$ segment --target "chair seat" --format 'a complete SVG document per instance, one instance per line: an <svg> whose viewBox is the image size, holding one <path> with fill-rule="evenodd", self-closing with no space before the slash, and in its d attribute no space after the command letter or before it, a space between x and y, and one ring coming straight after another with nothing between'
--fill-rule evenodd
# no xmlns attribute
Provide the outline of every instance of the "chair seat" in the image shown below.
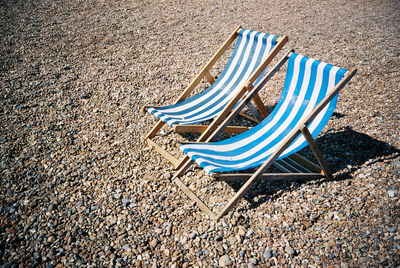
<svg viewBox="0 0 400 268"><path fill-rule="evenodd" d="M278 36L268 34L241 28L235 48L227 65L217 80L209 87L205 91L187 99L172 105L159 108L149 107L147 111L171 126L177 124L186 125L200 123L217 116L244 85L249 78L266 58L277 43ZM260 80L259 78L256 83Z"/></svg>
<svg viewBox="0 0 400 268"><path fill-rule="evenodd" d="M284 86L280 100L271 114L259 124L250 130L229 139L214 143L204 144L187 144L179 146L181 150L199 164L209 174L213 172L222 172L247 169L259 166L271 156L289 134L294 129L312 112L314 108L335 86L343 77L347 70L294 53L289 58L288 68ZM313 138L317 137L333 113L337 100L337 94L308 126ZM279 159L284 158L304 148L308 144L301 134L281 155Z"/></svg>

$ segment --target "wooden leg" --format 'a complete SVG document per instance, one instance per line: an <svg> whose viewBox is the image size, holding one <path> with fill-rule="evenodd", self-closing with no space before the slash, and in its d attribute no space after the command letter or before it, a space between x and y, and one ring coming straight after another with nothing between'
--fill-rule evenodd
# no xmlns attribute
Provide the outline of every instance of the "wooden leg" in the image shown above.
<svg viewBox="0 0 400 268"><path fill-rule="evenodd" d="M179 178L181 176L185 173L188 167L192 164L192 160L188 157L186 156L181 163L183 163L180 168L174 175L172 179L185 194L191 199L196 202L200 209L207 214L213 219L215 219L216 215L210 210L208 206L204 204L204 202L197 197Z"/></svg>
<svg viewBox="0 0 400 268"><path fill-rule="evenodd" d="M314 139L308 129L305 125L300 129L308 143L315 156L321 167L324 172L324 175L330 180L333 178L327 164Z"/></svg>
<svg viewBox="0 0 400 268"><path fill-rule="evenodd" d="M161 120L158 121L158 122L149 133L146 137L145 135L145 139L152 139L156 134L162 127L165 123Z"/></svg>
<svg viewBox="0 0 400 268"><path fill-rule="evenodd" d="M216 217L216 216L205 203L194 194L178 177L174 178L174 181L177 185L189 198L193 200L204 213L208 214L211 218L211 219L215 219Z"/></svg>

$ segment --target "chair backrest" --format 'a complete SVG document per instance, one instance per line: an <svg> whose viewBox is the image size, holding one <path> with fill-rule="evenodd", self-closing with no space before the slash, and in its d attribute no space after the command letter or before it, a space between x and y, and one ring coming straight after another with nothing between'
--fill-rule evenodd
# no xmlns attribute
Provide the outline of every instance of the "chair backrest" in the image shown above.
<svg viewBox="0 0 400 268"><path fill-rule="evenodd" d="M164 115L171 116L165 122L171 125L178 123L183 124L192 124L204 121L215 117L225 106L230 100L241 88L254 72L267 57L276 44L278 36L271 35L246 29L241 29L233 52L230 59L221 74L215 82L203 92L172 106L167 106L159 109ZM179 118L186 118L181 122Z"/></svg>
<svg viewBox="0 0 400 268"><path fill-rule="evenodd" d="M327 95L343 77L347 70L300 55L294 52L289 59L283 92L277 105L270 115L259 124L250 130L229 139L215 143L216 147L207 148L207 146L198 147L201 151L189 153L192 155L198 155L199 161L196 160L208 173L213 172L246 169L261 165L282 143L287 136L300 124ZM329 103L308 126L309 130L314 138L319 134L333 113L337 100L337 94ZM282 154L278 159L283 158L304 148L307 144L303 135L300 135ZM185 150L191 147L190 151L197 147L183 145L181 149Z"/></svg>

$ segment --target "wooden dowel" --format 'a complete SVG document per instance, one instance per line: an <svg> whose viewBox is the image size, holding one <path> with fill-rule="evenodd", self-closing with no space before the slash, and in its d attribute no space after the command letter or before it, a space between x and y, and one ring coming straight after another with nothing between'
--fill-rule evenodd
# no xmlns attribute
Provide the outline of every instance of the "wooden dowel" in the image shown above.
<svg viewBox="0 0 400 268"><path fill-rule="evenodd" d="M162 107L162 106L148 105L146 105L142 107L142 112L145 113L148 108L152 107L153 108L157 108L155 109Z"/></svg>

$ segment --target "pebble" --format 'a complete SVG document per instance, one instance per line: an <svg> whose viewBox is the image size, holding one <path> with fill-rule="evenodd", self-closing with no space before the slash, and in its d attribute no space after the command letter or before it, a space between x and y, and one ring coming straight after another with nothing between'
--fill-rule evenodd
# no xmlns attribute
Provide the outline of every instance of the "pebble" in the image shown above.
<svg viewBox="0 0 400 268"><path fill-rule="evenodd" d="M285 247L285 252L289 254L290 255L294 255L295 253L295 251L288 243Z"/></svg>
<svg viewBox="0 0 400 268"><path fill-rule="evenodd" d="M266 262L268 262L268 261L272 256L272 249L268 248L266 248L263 254L263 256Z"/></svg>
<svg viewBox="0 0 400 268"><path fill-rule="evenodd" d="M389 197L393 198L397 196L397 192L393 190L388 190L388 193Z"/></svg>
<svg viewBox="0 0 400 268"><path fill-rule="evenodd" d="M257 265L258 263L258 259L256 258L249 258L249 263L254 264L252 265Z"/></svg>
<svg viewBox="0 0 400 268"><path fill-rule="evenodd" d="M229 256L228 255L224 255L220 257L219 260L219 266L224 267L232 265L233 263Z"/></svg>

